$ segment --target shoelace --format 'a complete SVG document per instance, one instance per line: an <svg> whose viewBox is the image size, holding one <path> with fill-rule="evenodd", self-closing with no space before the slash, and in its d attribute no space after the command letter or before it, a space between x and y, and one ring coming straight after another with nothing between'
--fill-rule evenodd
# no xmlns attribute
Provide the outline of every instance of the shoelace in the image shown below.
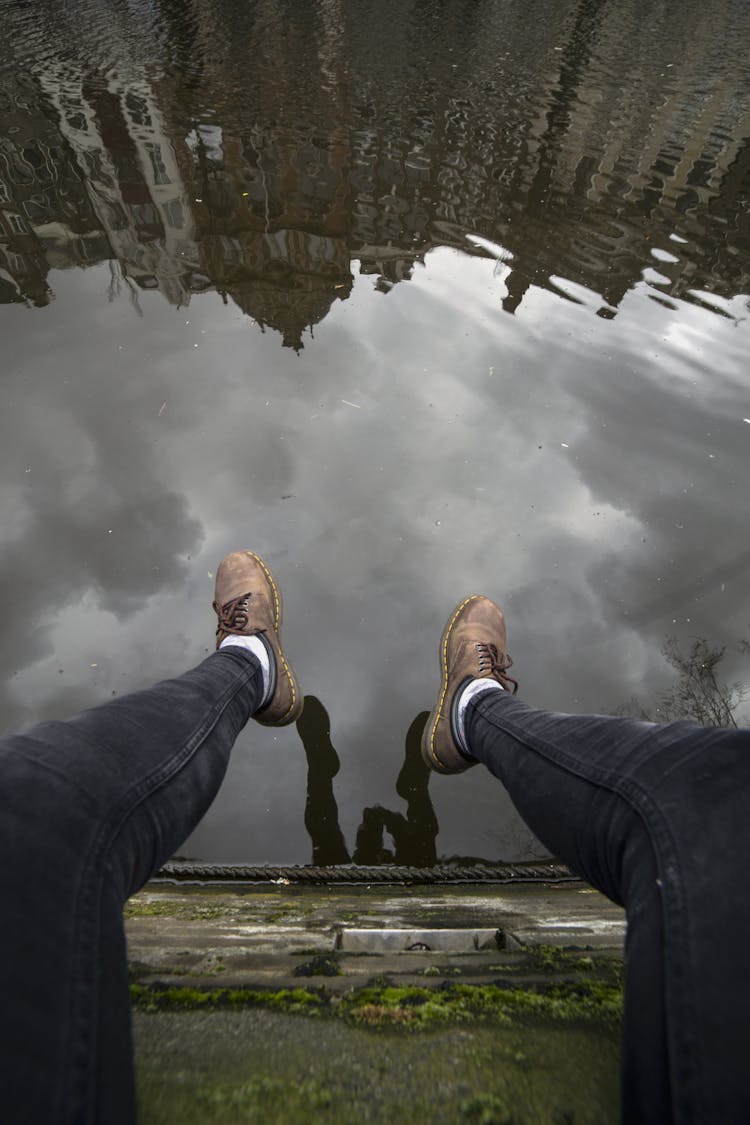
<svg viewBox="0 0 750 1125"><path fill-rule="evenodd" d="M506 653L499 654L497 645L489 643L476 643L479 676L492 676L507 690L511 690L512 694L516 694L518 690L518 682L513 678L507 675L507 670L511 668L513 664L512 658Z"/></svg>
<svg viewBox="0 0 750 1125"><path fill-rule="evenodd" d="M218 617L217 634L223 631L230 633L242 631L247 627L249 620L248 602L252 595L249 591L220 607L215 607Z"/></svg>

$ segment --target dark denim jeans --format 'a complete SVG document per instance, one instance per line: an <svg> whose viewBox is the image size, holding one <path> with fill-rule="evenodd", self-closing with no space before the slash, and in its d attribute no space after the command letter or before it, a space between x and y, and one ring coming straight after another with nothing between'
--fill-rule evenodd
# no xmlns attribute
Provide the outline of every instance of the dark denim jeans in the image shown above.
<svg viewBox="0 0 750 1125"><path fill-rule="evenodd" d="M658 725L620 718L566 715L536 710L502 691L480 695L466 713L470 753L502 781L525 822L550 850L595 887L626 909L627 929L622 1099L623 1120L633 1124L669 1122L736 1125L750 1121L750 1081L746 1075L750 1002L750 897L745 889L750 863L750 731L698 727L685 722Z"/></svg>
<svg viewBox="0 0 750 1125"><path fill-rule="evenodd" d="M81 714L69 722L50 722L0 742L0 831L2 924L0 928L0 993L2 1028L0 1043L0 1121L13 1125L131 1125L135 1118L130 1010L122 905L177 850L208 809L222 782L234 741L263 696L260 666L252 655L236 648L217 651L188 674Z"/></svg>
<svg viewBox="0 0 750 1125"><path fill-rule="evenodd" d="M239 649L223 649L183 676L84 713L69 722L50 722L0 742L0 844L2 851L0 958L2 1037L0 1044L0 1119L16 1125L130 1125L134 1118L132 1051L122 904L175 852L204 815L221 784L234 740L261 700L261 674L254 656ZM664 727L596 716L566 716L537 711L501 692L485 695L470 705L467 722L470 751L503 781L528 824L551 850L607 895L626 906L629 924L624 1049L624 1117L630 1122L702 1122L723 1125L750 1120L744 1078L744 1030L749 990L745 968L750 906L741 883L748 867L750 735L677 724Z"/></svg>

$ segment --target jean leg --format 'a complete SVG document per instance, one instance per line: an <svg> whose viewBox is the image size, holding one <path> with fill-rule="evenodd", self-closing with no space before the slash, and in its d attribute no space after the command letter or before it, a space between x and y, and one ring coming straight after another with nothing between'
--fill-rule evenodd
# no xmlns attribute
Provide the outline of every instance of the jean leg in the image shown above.
<svg viewBox="0 0 750 1125"><path fill-rule="evenodd" d="M731 893L743 884L750 857L750 732L698 727L688 723L659 725L609 717L564 715L534 709L505 693L491 692L476 699L468 708L466 725L469 751L504 783L526 823L551 850L611 899L625 906L628 920L624 1038L623 1113L625 1121L736 1122L747 1120L749 1103L743 1082L744 1026L749 996L744 951L750 934L750 906L745 895Z"/></svg>
<svg viewBox="0 0 750 1125"><path fill-rule="evenodd" d="M69 721L47 723L0 742L0 846L4 860L0 880L5 922L0 930L0 977L3 1000L0 1048L0 1102L5 1120L34 1125L103 1122L119 1124L133 1121L132 1057L122 905L176 850L204 815L220 786L235 738L262 699L262 677L257 659L243 650L227 647L185 675L85 712Z"/></svg>

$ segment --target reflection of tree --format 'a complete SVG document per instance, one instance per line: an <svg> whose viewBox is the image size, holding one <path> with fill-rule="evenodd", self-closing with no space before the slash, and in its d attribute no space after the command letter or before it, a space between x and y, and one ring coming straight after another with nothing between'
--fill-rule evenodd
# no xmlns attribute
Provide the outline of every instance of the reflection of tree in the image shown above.
<svg viewBox="0 0 750 1125"><path fill-rule="evenodd" d="M360 826L357 831L353 862L368 865L393 862L417 866L432 866L437 860L435 843L438 832L438 825L428 791L429 772L421 758L420 739L428 713L424 711L416 717L407 731L404 762L396 782L396 791L407 803L406 816L378 805L364 808ZM307 756L308 778L305 823L313 844L312 862L317 865L347 863L351 860L338 820L338 810L332 783L340 767L339 759L330 739L330 720L321 702L315 696L306 696L303 714L296 724ZM382 838L386 832L392 837L393 849L387 846Z"/></svg>
<svg viewBox="0 0 750 1125"><path fill-rule="evenodd" d="M687 653L683 651L675 637L667 637L662 650L665 659L678 674L677 684L659 695L652 712L642 707L637 697L633 696L617 713L633 715L651 721L667 722L679 719L688 719L701 725L737 728L736 712L748 693L746 688L738 682L728 684L718 679L717 669L726 652L726 646L712 648L704 637L694 638ZM750 650L748 642L742 641L739 650L746 653Z"/></svg>

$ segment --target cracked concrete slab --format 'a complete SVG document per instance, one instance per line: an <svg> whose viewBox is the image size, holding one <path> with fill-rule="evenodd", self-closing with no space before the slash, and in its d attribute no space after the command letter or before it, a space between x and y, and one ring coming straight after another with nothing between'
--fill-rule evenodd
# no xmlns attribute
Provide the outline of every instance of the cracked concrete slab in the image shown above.
<svg viewBox="0 0 750 1125"><path fill-rule="evenodd" d="M453 973L472 979L507 970L524 952L546 946L620 958L625 934L624 912L584 884L414 887L391 886L333 887L202 885L152 883L128 903L126 925L132 976L139 981L187 982L208 987L279 987L294 984L305 958L335 953L340 988L384 973L414 979L433 968L441 977Z"/></svg>

